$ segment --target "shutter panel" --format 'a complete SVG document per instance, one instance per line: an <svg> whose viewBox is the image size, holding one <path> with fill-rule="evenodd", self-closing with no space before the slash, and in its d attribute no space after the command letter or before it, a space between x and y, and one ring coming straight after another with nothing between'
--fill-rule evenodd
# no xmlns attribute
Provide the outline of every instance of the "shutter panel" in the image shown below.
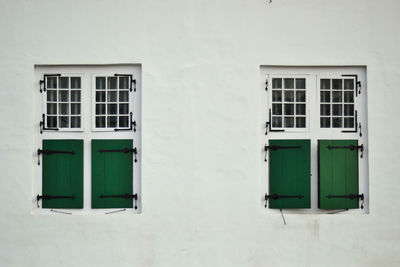
<svg viewBox="0 0 400 267"><path fill-rule="evenodd" d="M302 195L302 198L269 198L269 207L275 209L280 209L287 208L291 209L300 208L310 208L310 140L269 140L269 146L288 147L295 147L300 146L300 148L282 149L269 149L269 195L297 196Z"/></svg>
<svg viewBox="0 0 400 267"><path fill-rule="evenodd" d="M319 176L319 197L318 201L320 209L346 209L359 208L359 199L357 198L352 199L346 198L328 198L328 196L343 196L352 194L357 195L359 194L358 187L358 149L353 150L344 148L329 149L328 146L342 147L351 145L358 146L358 140L318 140L318 162Z"/></svg>
<svg viewBox="0 0 400 267"><path fill-rule="evenodd" d="M42 208L52 208L79 209L83 208L83 140L43 140L43 150L64 151L73 151L75 154L51 153L53 154L42 153L43 160L42 169L43 173L42 178L42 195L59 196L73 196L73 198L62 198L42 199Z"/></svg>
<svg viewBox="0 0 400 267"><path fill-rule="evenodd" d="M100 196L122 195L127 194L131 195L133 192L133 153L113 152L100 152L100 150L121 150L125 148L133 148L133 140L92 140L92 208L133 208L133 198L115 197L109 197L103 198Z"/></svg>

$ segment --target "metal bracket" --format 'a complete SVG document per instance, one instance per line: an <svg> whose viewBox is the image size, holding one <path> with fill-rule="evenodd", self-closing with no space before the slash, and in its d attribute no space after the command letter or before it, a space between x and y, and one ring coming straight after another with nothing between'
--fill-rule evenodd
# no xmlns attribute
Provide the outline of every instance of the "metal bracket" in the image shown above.
<svg viewBox="0 0 400 267"><path fill-rule="evenodd" d="M75 199L75 196L60 196L54 195L56 196L52 195L40 195L38 194L36 198L37 204L38 209L40 207L38 203L39 203L40 200L44 200L57 199Z"/></svg>
<svg viewBox="0 0 400 267"><path fill-rule="evenodd" d="M133 79L133 75L131 74L121 74L115 73L114 76L119 77L117 76L128 77L130 78L130 87L129 89L131 93L132 91L132 85L134 86L134 90L136 93L136 79Z"/></svg>
<svg viewBox="0 0 400 267"><path fill-rule="evenodd" d="M363 154L364 148L363 144L362 144L358 146L353 145L345 146L332 146L328 145L327 148L330 149L347 149L354 150L356 149L361 151L360 159L361 158L363 158Z"/></svg>
<svg viewBox="0 0 400 267"><path fill-rule="evenodd" d="M344 74L340 76L345 77L354 77L356 82L355 86L356 98L360 93L361 95L361 81L358 80L358 75L354 74Z"/></svg>
<svg viewBox="0 0 400 267"><path fill-rule="evenodd" d="M101 195L98 197L103 198L116 198L133 199L135 202L135 207L133 208L137 209L137 203L138 195L136 194L132 194L124 193L126 194L110 195Z"/></svg>
<svg viewBox="0 0 400 267"><path fill-rule="evenodd" d="M270 124L272 124L271 109L269 109L269 121L266 122L266 130L265 135L269 134L268 133L268 129L269 131L270 132L283 132L286 130L282 129L272 129L272 125Z"/></svg>
<svg viewBox="0 0 400 267"><path fill-rule="evenodd" d="M265 198L265 208L267 207L267 203L269 199L278 200L276 199L285 198L283 199L296 198L300 199L304 198L304 196L300 194L298 195L280 195L275 193L271 195L265 194L264 200Z"/></svg>
<svg viewBox="0 0 400 267"><path fill-rule="evenodd" d="M362 130L361 121L359 124L359 128L360 132L359 136L362 137Z"/></svg>
<svg viewBox="0 0 400 267"><path fill-rule="evenodd" d="M135 148L131 148L125 147L127 148L119 149L103 150L99 150L97 151L102 153L107 152L113 152L130 153L134 153L135 157L134 161L137 162L137 155L138 151L136 147Z"/></svg>
<svg viewBox="0 0 400 267"><path fill-rule="evenodd" d="M136 131L136 121L133 121L133 114L134 113L130 112L130 128L124 129L119 128L115 128L114 131L132 131L132 128L135 133Z"/></svg>
<svg viewBox="0 0 400 267"><path fill-rule="evenodd" d="M328 200L329 199L336 198L347 198L351 200L353 200L357 198L358 199L362 201L361 205L361 209L365 208L364 207L363 204L364 206L364 194L358 194L360 195L353 194L349 194L347 195L327 195Z"/></svg>
<svg viewBox="0 0 400 267"><path fill-rule="evenodd" d="M38 160L38 165L40 165L40 155L43 154L49 155L54 154L72 154L72 155L76 153L73 151L65 151L49 150L45 150L39 149L37 150Z"/></svg>
<svg viewBox="0 0 400 267"><path fill-rule="evenodd" d="M45 131L59 131L59 128L46 128L45 125L45 116L46 116L43 112L42 117L42 122L41 120L39 124L40 130L40 134L44 133L42 132Z"/></svg>
<svg viewBox="0 0 400 267"><path fill-rule="evenodd" d="M265 90L268 91L268 84L269 86L268 81L268 77L265 82L266 85Z"/></svg>
<svg viewBox="0 0 400 267"><path fill-rule="evenodd" d="M62 75L60 74L46 74L44 75L43 76L43 80L39 80L39 88L40 93L45 92L46 92L47 88L46 87L46 81L47 77L59 77ZM43 88L42 86L43 84Z"/></svg>
<svg viewBox="0 0 400 267"><path fill-rule="evenodd" d="M356 109L354 112L355 123L354 124L354 130L343 130L340 132L347 133L357 133L358 131L358 114Z"/></svg>

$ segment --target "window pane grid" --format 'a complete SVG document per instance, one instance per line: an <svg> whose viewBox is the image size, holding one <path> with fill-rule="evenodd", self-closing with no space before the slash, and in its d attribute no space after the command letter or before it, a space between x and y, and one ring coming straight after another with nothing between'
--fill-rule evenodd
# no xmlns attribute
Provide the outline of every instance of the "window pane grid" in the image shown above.
<svg viewBox="0 0 400 267"><path fill-rule="evenodd" d="M128 128L129 100L129 78L122 76L97 76L95 81L96 86L95 91L96 96L95 106L96 104L95 128Z"/></svg>

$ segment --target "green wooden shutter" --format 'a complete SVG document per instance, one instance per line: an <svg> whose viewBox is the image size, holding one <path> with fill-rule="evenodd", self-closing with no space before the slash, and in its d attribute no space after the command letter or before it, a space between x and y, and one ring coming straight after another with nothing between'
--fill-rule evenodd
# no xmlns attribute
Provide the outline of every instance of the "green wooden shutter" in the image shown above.
<svg viewBox="0 0 400 267"><path fill-rule="evenodd" d="M318 140L318 150L319 186L319 197L318 201L320 209L346 209L359 208L359 199L337 198L328 198L329 195L334 196L340 196L353 194L358 196L358 150L356 149L352 150L344 148L329 149L328 146L340 147L353 145L354 146L358 146L358 140Z"/></svg>
<svg viewBox="0 0 400 267"><path fill-rule="evenodd" d="M133 153L113 152L98 152L101 150L120 150L126 148L133 148L133 140L92 140L92 208L133 208L133 199L127 199L122 197L102 198L100 196L131 194L133 193Z"/></svg>
<svg viewBox="0 0 400 267"><path fill-rule="evenodd" d="M73 199L42 199L42 208L55 208L76 209L83 208L83 140L43 140L43 150L62 151L73 151L75 154L70 154L50 153L52 154L43 153L42 168L43 173L42 180L42 195L59 196L73 196Z"/></svg>
<svg viewBox="0 0 400 267"><path fill-rule="evenodd" d="M302 194L303 198L287 198L269 199L269 207L275 209L280 209L287 208L291 209L310 208L310 140L269 140L269 146L286 147L300 146L300 148L269 149L269 195L271 196L275 194L289 196L298 196Z"/></svg>

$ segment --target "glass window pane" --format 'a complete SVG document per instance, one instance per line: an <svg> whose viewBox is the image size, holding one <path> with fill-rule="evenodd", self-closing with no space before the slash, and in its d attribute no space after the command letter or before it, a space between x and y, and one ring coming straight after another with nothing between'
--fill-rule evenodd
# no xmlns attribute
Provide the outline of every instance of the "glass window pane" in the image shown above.
<svg viewBox="0 0 400 267"><path fill-rule="evenodd" d="M335 90L339 89L342 89L342 79L332 79L332 89L337 89Z"/></svg>
<svg viewBox="0 0 400 267"><path fill-rule="evenodd" d="M305 128L306 126L306 121L305 117L297 117L296 120L296 128Z"/></svg>
<svg viewBox="0 0 400 267"><path fill-rule="evenodd" d="M330 105L328 104L321 104L320 116L321 115L329 116L330 114Z"/></svg>
<svg viewBox="0 0 400 267"><path fill-rule="evenodd" d="M117 102L117 91L108 91L107 94L107 101L110 102Z"/></svg>
<svg viewBox="0 0 400 267"><path fill-rule="evenodd" d="M103 116L99 117L98 115L96 118L96 128L105 128L105 117Z"/></svg>
<svg viewBox="0 0 400 267"><path fill-rule="evenodd" d="M287 102L294 102L294 91L286 91L284 93L286 103Z"/></svg>
<svg viewBox="0 0 400 267"><path fill-rule="evenodd" d="M332 94L332 102L342 102L342 92L338 91L340 92L336 91L333 91Z"/></svg>
<svg viewBox="0 0 400 267"><path fill-rule="evenodd" d="M278 128L282 128L282 117L272 117L272 127Z"/></svg>
<svg viewBox="0 0 400 267"><path fill-rule="evenodd" d="M354 88L354 79L344 79L344 89L351 90L355 89Z"/></svg>
<svg viewBox="0 0 400 267"><path fill-rule="evenodd" d="M129 89L129 77L123 76L124 77L119 77L119 89Z"/></svg>
<svg viewBox="0 0 400 267"><path fill-rule="evenodd" d="M122 102L128 102L129 100L129 92L127 91L120 91L119 94L119 101Z"/></svg>
<svg viewBox="0 0 400 267"><path fill-rule="evenodd" d="M69 126L69 117L67 116L60 116L59 118L59 122L60 128L68 128Z"/></svg>
<svg viewBox="0 0 400 267"><path fill-rule="evenodd" d="M342 105L340 104L336 104L332 105L332 114L337 116L341 116L342 114Z"/></svg>
<svg viewBox="0 0 400 267"><path fill-rule="evenodd" d="M305 89L306 87L306 82L304 78L298 78L300 79L296 79L296 89Z"/></svg>
<svg viewBox="0 0 400 267"><path fill-rule="evenodd" d="M294 128L294 117L284 117L284 127L287 128Z"/></svg>
<svg viewBox="0 0 400 267"><path fill-rule="evenodd" d="M48 102L47 107L47 114L57 114L57 105L56 103L52 104L49 104Z"/></svg>
<svg viewBox="0 0 400 267"><path fill-rule="evenodd" d="M342 118L334 118L336 117L332 118L332 127L335 128L341 128L342 126Z"/></svg>
<svg viewBox="0 0 400 267"><path fill-rule="evenodd" d="M107 77L107 89L117 89L117 77Z"/></svg>
<svg viewBox="0 0 400 267"><path fill-rule="evenodd" d="M294 79L292 78L285 78L284 81L284 88L289 89L294 89Z"/></svg>
<svg viewBox="0 0 400 267"><path fill-rule="evenodd" d="M71 89L80 89L81 87L81 78L79 77L71 77Z"/></svg>
<svg viewBox="0 0 400 267"><path fill-rule="evenodd" d="M117 127L117 116L108 116L107 119L107 127Z"/></svg>
<svg viewBox="0 0 400 267"><path fill-rule="evenodd" d="M321 79L320 82L320 88L323 89L330 89L330 79Z"/></svg>
<svg viewBox="0 0 400 267"><path fill-rule="evenodd" d="M294 105L292 104L286 104L285 103L284 108L285 115L294 115Z"/></svg>
<svg viewBox="0 0 400 267"><path fill-rule="evenodd" d="M304 104L296 104L296 114L299 115L305 115L306 113L306 105Z"/></svg>
<svg viewBox="0 0 400 267"><path fill-rule="evenodd" d="M344 92L344 102L347 103L353 103L354 101L354 93L352 92Z"/></svg>
<svg viewBox="0 0 400 267"><path fill-rule="evenodd" d="M81 113L80 108L80 104L71 104L71 114L79 114Z"/></svg>
<svg viewBox="0 0 400 267"><path fill-rule="evenodd" d="M354 128L354 119L352 118L344 118L344 128Z"/></svg>
<svg viewBox="0 0 400 267"><path fill-rule="evenodd" d="M108 104L107 107L107 114L117 114L117 104Z"/></svg>
<svg viewBox="0 0 400 267"><path fill-rule="evenodd" d="M272 107L272 114L275 115L282 115L282 105L280 104L273 104Z"/></svg>
<svg viewBox="0 0 400 267"><path fill-rule="evenodd" d="M275 102L281 102L282 100L282 92L280 91L273 91L272 94L272 101Z"/></svg>
<svg viewBox="0 0 400 267"><path fill-rule="evenodd" d="M69 87L69 77L60 77L59 80L59 88L68 89Z"/></svg>
<svg viewBox="0 0 400 267"><path fill-rule="evenodd" d="M69 104L59 104L59 110L60 114L64 115L68 115L69 113Z"/></svg>
<svg viewBox="0 0 400 267"><path fill-rule="evenodd" d="M50 128L56 128L57 126L57 117L55 116L47 116L47 127Z"/></svg>
<svg viewBox="0 0 400 267"><path fill-rule="evenodd" d="M330 128L330 118L328 118L324 117L320 119L320 127L323 128Z"/></svg>
<svg viewBox="0 0 400 267"><path fill-rule="evenodd" d="M99 115L106 114L106 105L104 104L96 104L96 115Z"/></svg>
<svg viewBox="0 0 400 267"><path fill-rule="evenodd" d="M106 80L105 77L96 77L96 89L105 89Z"/></svg>
<svg viewBox="0 0 400 267"><path fill-rule="evenodd" d="M74 116L72 117L71 118L71 128L80 128L81 122L81 118L78 116Z"/></svg>
<svg viewBox="0 0 400 267"><path fill-rule="evenodd" d="M330 101L330 91L321 91L321 102L329 103Z"/></svg>
<svg viewBox="0 0 400 267"><path fill-rule="evenodd" d="M129 105L127 104L120 104L119 107L119 114L128 114L129 112Z"/></svg>
<svg viewBox="0 0 400 267"><path fill-rule="evenodd" d="M68 102L69 100L69 91L63 90L61 91L59 91L59 101L62 102Z"/></svg>
<svg viewBox="0 0 400 267"><path fill-rule="evenodd" d="M281 89L282 87L282 79L280 78L273 78L272 81L272 88L275 89Z"/></svg>
<svg viewBox="0 0 400 267"><path fill-rule="evenodd" d="M47 90L47 101L57 101L57 91L55 90Z"/></svg>
<svg viewBox="0 0 400 267"><path fill-rule="evenodd" d="M103 102L107 101L105 99L105 92L103 91L97 91L96 94L96 102Z"/></svg>
<svg viewBox="0 0 400 267"><path fill-rule="evenodd" d="M53 88L53 89L57 88L57 77L47 77L47 83L46 88Z"/></svg>
<svg viewBox="0 0 400 267"><path fill-rule="evenodd" d="M81 100L81 92L76 90L72 91L71 92L71 101L74 102L80 102Z"/></svg>
<svg viewBox="0 0 400 267"><path fill-rule="evenodd" d="M352 104L348 104L344 105L344 115L347 116L353 116L354 114L354 105Z"/></svg>
<svg viewBox="0 0 400 267"><path fill-rule="evenodd" d="M123 116L119 117L119 127L129 127L129 126L128 122L129 118L128 116Z"/></svg>
<svg viewBox="0 0 400 267"><path fill-rule="evenodd" d="M296 101L299 102L305 102L306 98L306 96L305 91L296 91Z"/></svg>

